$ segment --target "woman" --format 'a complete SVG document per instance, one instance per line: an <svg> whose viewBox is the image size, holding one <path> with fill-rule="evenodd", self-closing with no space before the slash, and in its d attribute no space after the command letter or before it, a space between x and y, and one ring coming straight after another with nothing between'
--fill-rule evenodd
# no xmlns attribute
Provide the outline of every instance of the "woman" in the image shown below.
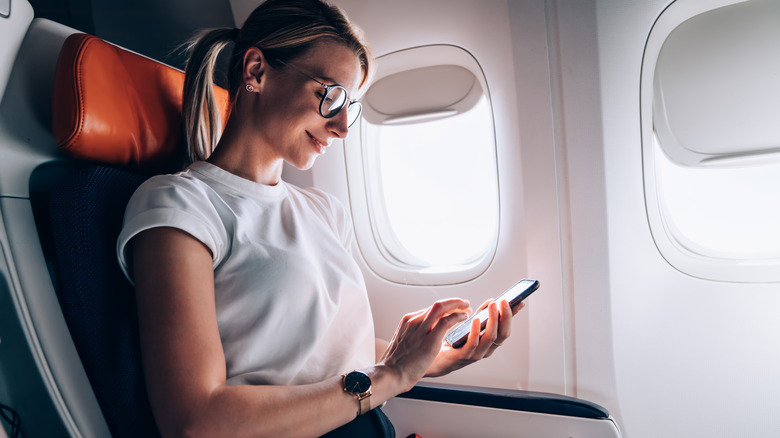
<svg viewBox="0 0 780 438"><path fill-rule="evenodd" d="M350 252L353 238L348 215L337 199L314 189L303 190L281 181L283 162L307 170L335 138L343 138L359 114L360 104L351 100L369 83L372 60L367 46L340 10L317 0L267 0L252 13L242 29L217 29L204 32L194 43L185 73L184 118L193 163L180 174L153 177L138 190L128 205L117 249L122 267L136 287L144 370L153 411L162 436L319 436L332 431L329 436L393 436L392 425L376 406L413 386L424 376L440 376L487 356L509 336L512 311L506 302L489 304L490 318L482 336L476 321L466 344L457 350L441 344L446 331L470 313L468 301L449 298L403 318L391 342L376 339L362 275ZM212 77L219 50L234 42L228 73L232 110L222 135L212 93Z"/></svg>

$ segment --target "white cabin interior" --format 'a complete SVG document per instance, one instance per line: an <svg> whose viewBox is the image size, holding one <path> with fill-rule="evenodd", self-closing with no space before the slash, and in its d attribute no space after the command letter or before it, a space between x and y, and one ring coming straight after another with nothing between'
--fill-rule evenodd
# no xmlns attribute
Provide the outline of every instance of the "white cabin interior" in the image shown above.
<svg viewBox="0 0 780 438"><path fill-rule="evenodd" d="M409 263L382 242L371 187L370 147L379 135L364 121L306 172L285 169L285 180L334 193L351 211L358 242L357 253L368 287L378 337L390 338L401 316L447 296L461 296L478 305L525 277L542 283L514 322L511 339L491 358L434 381L438 384L550 393L581 399L604 407L610 418L594 420L407 399L391 400L386 409L401 437L416 432L424 438L485 436L508 437L780 437L780 317L780 227L780 159L780 0L394 0L333 0L363 29L380 63L380 79L403 71L438 65L456 65L472 74L488 105L487 170L475 176L489 180L493 230L485 235L486 248L467 262L439 266ZM90 392L59 311L32 216L30 174L39 166L71 160L58 150L49 130L52 67L62 41L79 23L58 24L40 15L27 0L0 0L0 351L0 402L17 410L26 436L101 436L108 432ZM189 30L203 25L241 25L257 1L216 1L214 17L203 15L213 5L203 0L181 16ZM110 1L93 1L92 33L130 50L131 30L111 27ZM398 82L406 93L427 96L428 88L415 89L413 82ZM187 7L184 1L163 1L143 8ZM425 165L455 166L446 153ZM472 126L460 124L453 136L465 138ZM160 59L171 51L143 54Z"/></svg>

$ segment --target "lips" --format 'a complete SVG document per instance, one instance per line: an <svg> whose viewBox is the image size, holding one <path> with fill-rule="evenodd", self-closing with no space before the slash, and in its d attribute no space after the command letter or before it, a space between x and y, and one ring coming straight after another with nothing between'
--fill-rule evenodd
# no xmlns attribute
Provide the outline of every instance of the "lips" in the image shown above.
<svg viewBox="0 0 780 438"><path fill-rule="evenodd" d="M307 135L308 135L312 144L317 152L317 153L321 154L325 152L325 149L328 145L328 143L320 140L307 131Z"/></svg>

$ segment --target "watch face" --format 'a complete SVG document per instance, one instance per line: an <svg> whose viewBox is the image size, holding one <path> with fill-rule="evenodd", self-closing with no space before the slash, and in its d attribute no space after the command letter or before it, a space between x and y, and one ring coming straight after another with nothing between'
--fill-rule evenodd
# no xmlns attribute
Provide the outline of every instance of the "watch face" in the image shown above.
<svg viewBox="0 0 780 438"><path fill-rule="evenodd" d="M353 371L346 375L344 379L344 388L351 393L356 394L360 394L365 392L369 390L371 386L371 381L369 377L364 373L357 371Z"/></svg>

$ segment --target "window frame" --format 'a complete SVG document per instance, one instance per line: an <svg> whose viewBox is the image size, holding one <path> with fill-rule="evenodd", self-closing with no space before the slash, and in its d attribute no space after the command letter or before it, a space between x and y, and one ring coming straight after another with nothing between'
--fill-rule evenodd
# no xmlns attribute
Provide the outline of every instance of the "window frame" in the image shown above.
<svg viewBox="0 0 780 438"><path fill-rule="evenodd" d="M378 276L390 282L409 285L432 286L460 284L477 278L488 269L496 254L501 226L500 197L494 110L485 74L475 57L470 52L460 47L446 44L419 46L392 52L377 58L378 69L374 82L388 76L408 70L439 65L456 65L467 69L476 77L483 89L491 119L492 162L494 166L496 202L496 229L488 248L482 256L471 263L458 265L431 267L420 264L405 263L391 254L405 251L400 241L380 242L380 236L390 236L392 232L380 232L380 228L389 226L386 220L381 219L382 212L375 209L378 204L381 208L383 203L372 200L368 187L380 187L381 182L364 148L370 147L371 141L367 136L366 121L362 120L351 129L351 133L345 140L345 165L347 173L347 187L358 249L367 266ZM415 259L410 253L409 259Z"/></svg>
<svg viewBox="0 0 780 438"><path fill-rule="evenodd" d="M657 142L654 122L655 80L656 67L662 47L671 33L679 26L692 17L724 7L742 3L750 0L691 0L682 2L678 1L673 2L659 15L648 36L642 62L640 85L640 116L645 204L650 234L662 257L675 269L687 275L702 279L727 282L748 283L780 282L780 259L752 259L729 257L722 254L703 254L694 250L695 245L686 244L687 237L675 234L674 226L665 218L666 214L658 189L659 185L656 168L656 149L661 148L660 154L665 146ZM766 156L772 156L777 154L769 153ZM703 162L699 165L709 165Z"/></svg>

